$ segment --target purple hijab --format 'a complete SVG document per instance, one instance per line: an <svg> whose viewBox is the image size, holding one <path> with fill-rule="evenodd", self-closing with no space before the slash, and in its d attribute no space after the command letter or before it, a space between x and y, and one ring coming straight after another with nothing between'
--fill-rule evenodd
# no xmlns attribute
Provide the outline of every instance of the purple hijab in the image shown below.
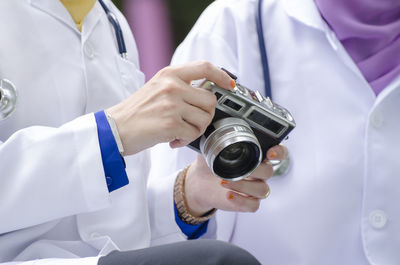
<svg viewBox="0 0 400 265"><path fill-rule="evenodd" d="M400 0L315 0L318 8L322 16L332 29L371 86L377 96L391 81L393 81L400 73Z"/></svg>

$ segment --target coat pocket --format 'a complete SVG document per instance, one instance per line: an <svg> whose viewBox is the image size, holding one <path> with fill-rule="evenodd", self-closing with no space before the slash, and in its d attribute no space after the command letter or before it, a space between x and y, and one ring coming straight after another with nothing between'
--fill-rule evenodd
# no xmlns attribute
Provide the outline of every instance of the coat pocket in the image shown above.
<svg viewBox="0 0 400 265"><path fill-rule="evenodd" d="M118 54L116 58L118 69L120 73L121 81L124 87L128 90L129 94L131 94L135 92L141 87L144 85L145 77L144 75L136 65L132 62L126 59L121 58Z"/></svg>

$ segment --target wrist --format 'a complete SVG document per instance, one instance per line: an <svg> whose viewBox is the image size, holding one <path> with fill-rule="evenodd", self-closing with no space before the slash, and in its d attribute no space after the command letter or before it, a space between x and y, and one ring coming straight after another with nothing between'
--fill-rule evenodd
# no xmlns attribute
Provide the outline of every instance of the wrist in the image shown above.
<svg viewBox="0 0 400 265"><path fill-rule="evenodd" d="M196 172L196 161L194 164L187 169L184 190L185 188L185 197L187 204L188 209L193 215L198 216L202 216L208 212L214 208L210 205L206 205L207 200L204 200L204 196L208 196L198 190L199 184L195 176Z"/></svg>
<svg viewBox="0 0 400 265"><path fill-rule="evenodd" d="M212 208L204 207L196 203L192 200L190 204L188 201L188 197L185 191L187 174L190 166L188 166L185 170L179 173L177 177L175 182L174 193L174 201L176 205L178 211L178 215L182 221L192 225L196 225L204 222L210 219L217 209Z"/></svg>
<svg viewBox="0 0 400 265"><path fill-rule="evenodd" d="M115 123L118 130L119 135L122 146L124 150L123 155L131 155L139 152L143 150L143 149L139 143L143 142L140 137L140 130L131 129L130 123L129 114L126 107L124 107L124 101L105 110L105 113L107 113L111 116Z"/></svg>
<svg viewBox="0 0 400 265"><path fill-rule="evenodd" d="M115 121L110 113L106 110L104 110L105 115L108 123L111 129L111 131L114 137L114 139L117 145L118 150L121 155L123 155L124 151L124 148L119 134L118 127Z"/></svg>

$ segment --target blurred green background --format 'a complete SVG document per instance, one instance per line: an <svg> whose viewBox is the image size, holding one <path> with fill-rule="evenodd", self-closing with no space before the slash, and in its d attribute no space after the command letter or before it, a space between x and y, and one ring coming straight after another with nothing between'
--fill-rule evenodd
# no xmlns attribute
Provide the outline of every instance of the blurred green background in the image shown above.
<svg viewBox="0 0 400 265"><path fill-rule="evenodd" d="M190 30L201 13L213 0L165 0L168 4L169 11L171 22L175 47L181 42ZM128 0L112 0L122 11L122 8L124 1L130 1Z"/></svg>

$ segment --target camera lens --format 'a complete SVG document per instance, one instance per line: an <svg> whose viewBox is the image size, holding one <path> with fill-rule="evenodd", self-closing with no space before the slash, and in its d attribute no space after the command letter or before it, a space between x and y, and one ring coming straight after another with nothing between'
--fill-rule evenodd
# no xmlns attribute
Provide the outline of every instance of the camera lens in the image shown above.
<svg viewBox="0 0 400 265"><path fill-rule="evenodd" d="M207 133L203 135L200 141L200 147L201 151L205 157L208 165L213 172L213 173L222 178L232 180L238 180L247 177L260 164L262 156L260 145L250 126L243 120L238 118L229 117L216 121L207 129Z"/></svg>
<svg viewBox="0 0 400 265"><path fill-rule="evenodd" d="M241 160L245 156L248 151L248 147L247 149L244 143L236 143L230 146L229 146L222 151L219 155L220 159L225 162L223 163L230 164L236 164L238 160Z"/></svg>
<svg viewBox="0 0 400 265"><path fill-rule="evenodd" d="M255 143L248 142L237 142L227 147L218 154L214 161L213 170L216 174L225 178L234 179L245 175L250 172L259 165L258 160L260 150Z"/></svg>

